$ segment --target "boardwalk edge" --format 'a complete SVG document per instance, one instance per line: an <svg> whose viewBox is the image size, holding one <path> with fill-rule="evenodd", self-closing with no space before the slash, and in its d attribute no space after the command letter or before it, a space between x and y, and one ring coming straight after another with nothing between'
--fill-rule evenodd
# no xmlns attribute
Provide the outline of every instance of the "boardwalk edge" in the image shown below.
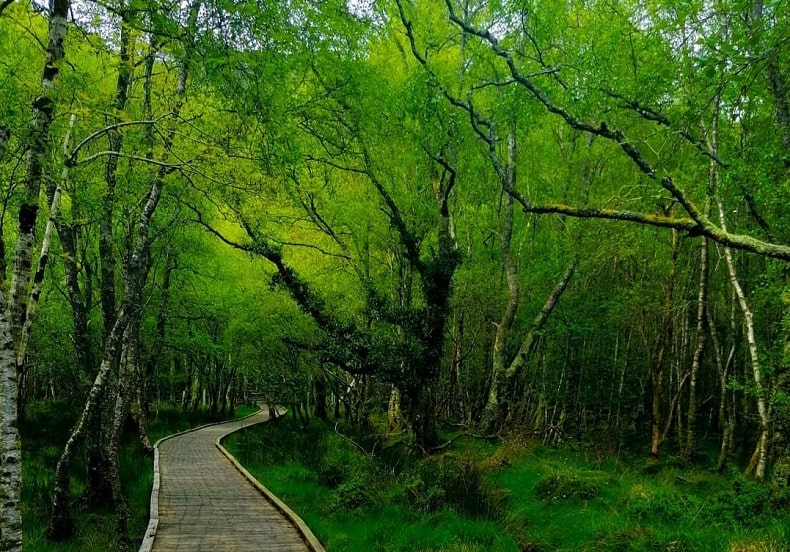
<svg viewBox="0 0 790 552"><path fill-rule="evenodd" d="M293 524L295 528L299 531L308 547L314 552L326 552L324 547L301 518L294 512L274 494L262 484L226 449L222 446L221 441L229 435L244 428L240 428L229 432L218 438L215 443L216 447L249 482Z"/></svg>
<svg viewBox="0 0 790 552"><path fill-rule="evenodd" d="M222 424L231 421L241 421L256 415L263 409L259 406L257 411L236 420L227 420L205 424L197 427L192 428L163 437L156 441L154 445L153 476L153 480L150 503L149 518L149 522L142 542L138 552L151 552L157 531L159 522L159 495L161 480L160 476L159 457L159 447L162 442L179 436L197 431L204 428Z"/></svg>

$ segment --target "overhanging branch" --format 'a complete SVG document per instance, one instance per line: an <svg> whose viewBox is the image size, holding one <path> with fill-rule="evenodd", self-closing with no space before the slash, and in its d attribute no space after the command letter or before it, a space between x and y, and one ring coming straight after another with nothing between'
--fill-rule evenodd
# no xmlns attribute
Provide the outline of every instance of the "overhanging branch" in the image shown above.
<svg viewBox="0 0 790 552"><path fill-rule="evenodd" d="M676 186L672 178L668 176L660 179L655 169L632 142L628 141L621 130L609 127L604 121L597 126L579 119L566 109L554 103L545 92L532 81L529 76L521 73L511 52L502 46L499 40L490 31L478 29L458 16L450 0L445 0L450 20L464 32L476 37L488 44L492 51L506 62L512 79L531 93L548 111L561 117L571 128L597 136L616 143L647 177L656 181L678 201L691 218L687 219L667 219L661 223L664 227L676 228L689 231L694 234L704 235L721 244L790 262L790 246L766 242L747 235L733 234L716 225L708 218L704 216L692 201L687 198L682 190ZM586 218L605 218L650 224L646 219L650 215L620 212L601 210L580 210L576 208L570 208L563 214L582 217L581 212L586 212ZM534 212L536 208L523 198L514 196L527 211ZM695 225L690 231L687 227L689 220ZM668 220L676 220L673 224L662 224ZM624 216L613 216L617 213Z"/></svg>
<svg viewBox="0 0 790 552"><path fill-rule="evenodd" d="M762 241L750 236L725 232L695 211L695 215L699 215L699 222L693 218L676 218L631 211L625 211L597 208L583 208L556 203L537 205L522 203L523 212L539 214L557 214L577 218L588 218L614 220L636 223L649 226L674 229L687 232L691 236L706 236L719 243L733 248L752 252L790 262L790 247Z"/></svg>

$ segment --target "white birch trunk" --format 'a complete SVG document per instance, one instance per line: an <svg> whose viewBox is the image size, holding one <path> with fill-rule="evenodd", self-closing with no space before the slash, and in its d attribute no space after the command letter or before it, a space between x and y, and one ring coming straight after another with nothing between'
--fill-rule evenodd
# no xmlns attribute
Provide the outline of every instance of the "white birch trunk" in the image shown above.
<svg viewBox="0 0 790 552"><path fill-rule="evenodd" d="M43 172L43 162L48 150L47 140L54 113L53 91L58 72L58 62L64 57L64 44L67 31L67 18L70 2L66 0L53 0L49 21L46 64L43 71L40 96L33 102L33 118L30 125L30 144L27 154L28 160L23 203L20 208L18 234L11 287L7 298L2 296L0 304L0 387L2 402L0 409L0 489L0 550L7 552L22 552L21 467L22 455L18 424L18 401L19 385L16 344L22 329L28 291L33 251L33 240L38 212L38 198Z"/></svg>
<svg viewBox="0 0 790 552"><path fill-rule="evenodd" d="M36 272L33 279L33 284L28 301L27 308L16 349L18 367L22 366L25 358L33 321L35 317L41 294L41 290L49 255L53 233L59 211L63 186L67 183L69 172L69 165L67 164L62 168L60 185L55 188L50 205L49 216L39 254L39 260ZM76 115L72 114L69 128L63 142L63 149L64 159L68 159L68 149L72 131L76 120Z"/></svg>
<svg viewBox="0 0 790 552"><path fill-rule="evenodd" d="M754 330L753 313L750 308L744 291L737 276L737 271L730 247L723 246L723 250L731 286L737 298L740 309L744 317L744 323L746 327L746 336L755 387L760 430L754 452L747 468L746 473L758 480L764 479L767 466L770 422L766 396L766 388L760 364L759 353ZM718 194L719 176L718 165L711 163L709 193L715 198L721 230L727 232L725 209L721 198ZM718 143L716 130L718 126L718 97L714 112L713 136L712 151L718 155Z"/></svg>
<svg viewBox="0 0 790 552"><path fill-rule="evenodd" d="M753 313L750 308L745 294L738 278L736 268L730 248L725 246L723 249L730 282L738 300L739 307L744 317L744 323L746 327L746 336L755 388L760 429L756 446L746 473L758 480L764 480L768 456L769 432L770 423L766 398L766 388L760 364L759 353L754 328ZM724 208L721 199L717 197L716 201L722 230L726 231L726 224Z"/></svg>

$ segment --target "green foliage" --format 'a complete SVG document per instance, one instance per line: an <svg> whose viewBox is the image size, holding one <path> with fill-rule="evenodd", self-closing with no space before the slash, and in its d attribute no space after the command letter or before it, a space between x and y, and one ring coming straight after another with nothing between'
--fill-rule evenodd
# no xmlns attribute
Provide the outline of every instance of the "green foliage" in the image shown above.
<svg viewBox="0 0 790 552"><path fill-rule="evenodd" d="M779 512L786 511L790 504L790 497L787 492L773 493L771 486L746 479L739 475L735 475L731 489L714 494L710 500L710 505L706 514L707 518L716 523L727 522L744 527L755 528L766 526L775 516Z"/></svg>
<svg viewBox="0 0 790 552"><path fill-rule="evenodd" d="M451 455L445 455L438 458L427 459L419 463L413 469L403 473L403 488L406 500L414 509L428 513L436 512L448 507L463 515L473 518L495 518L499 512L499 497L485 485L483 472L476 462Z"/></svg>
<svg viewBox="0 0 790 552"><path fill-rule="evenodd" d="M515 135L516 188L528 204L553 203L655 214L677 201L622 154L622 145L636 147L661 177L669 174L699 208L709 191L710 158L700 152L717 136L720 158L718 192L732 232L786 244L790 236L790 202L780 109L788 64L786 2L763 2L761 20L742 2L472 2L461 18L494 34L533 88L510 79L510 67L488 44L451 23L444 2L403 2L428 72L414 60L393 2L374 2L362 14L345 0L267 2L210 0L201 8L184 105L166 145L179 67L191 50L182 14L166 12L159 3L131 1L132 87L122 113L114 107L119 69L117 18L91 4L69 32L44 180L54 182L63 164L59 149L70 113L77 114L74 143L112 123L155 118L156 124L123 126L112 228L113 255L100 258L97 231L108 194L106 157L72 168L60 222L74 230L92 352L97 359L103 338L97 275L105 266L123 266L149 184L157 169L146 156L172 163L152 227L151 276L146 280L142 332L148 391L198 406L205 393L212 405L254 389L273 403L307 403L316 371L329 372L339 396L352 386L344 367L407 390L427 386L436 391L448 421L475 424L490 386L491 344L506 299L498 235L502 220L501 186L489 156L507 157L505 132ZM453 453L423 461L363 455L324 428L314 433L274 433L265 446L238 438L244 453L280 468L284 481L334 515L345 509L377 519L370 527L346 527L328 539L340 548L360 539L373 551L385 544L403 549L496 550L506 546L489 523L511 516L522 546L616 549L693 549L708 532L698 521L722 519L757 532L785 502L786 492L740 482L731 488L713 477L704 506L701 487L680 485L663 462L646 472L605 475L574 458L520 463L515 454L493 459L495 485L474 460ZM668 407L689 363L698 271L697 237L681 233L677 266L671 266L667 229L517 213L512 234L521 302L505 350L512 355L570 257L581 258L576 277L539 337L527 368L515 385L514 423L583 441L592 436L602 453L648 437L651 371L661 342L671 334L661 406ZM0 19L0 125L12 135L0 158L4 242L12 244L31 105L39 86L46 20L27 3L14 2ZM725 263L712 261L708 305L711 317L697 395L706 398L696 422L711 435L722 433L715 406L724 392L738 426L736 459L752 446L756 390ZM97 367L76 365L72 349L74 330L63 285L65 257L56 243L26 365L25 400L54 396L71 423ZM787 265L736 252L736 266L755 315L757 337L771 403L774 456L786 455L790 418ZM33 401L29 419L41 421L40 444L26 427L26 501L44 501L47 475L69 428ZM456 249L442 256L437 198L443 167L439 158L453 168L457 183L447 199ZM203 418L161 409L155 437ZM575 131L557 113L561 110L594 129L618 128L616 142ZM145 104L144 55L156 46L151 114ZM420 526L418 534L400 537L388 516ZM713 334L731 371L720 386ZM106 134L81 151L81 159L106 153ZM586 517L564 541L559 530L580 509ZM444 92L475 107L484 124L449 102ZM670 272L676 278L669 314L661 302ZM688 388L677 395L678 420L688 406ZM722 108L713 133L712 103L719 94ZM541 508L556 515L540 533ZM383 401L374 392L367 406L380 409ZM141 475L132 462L125 479ZM124 280L117 271L114 284L119 294ZM507 515L499 489L509 492ZM691 527L679 536L671 524ZM371 513L386 498L394 504ZM164 273L174 276L166 294ZM163 33L153 45L149 31ZM622 510L617 519L604 506ZM354 436L369 451L373 443ZM381 483L390 473L398 484Z"/></svg>
<svg viewBox="0 0 790 552"><path fill-rule="evenodd" d="M224 443L261 481L299 513L329 550L482 550L511 551L516 549L512 538L501 534L494 518L498 501L486 484L483 473L475 463L449 455L420 461L402 454L368 455L324 424L314 423L309 432L296 431L295 423L287 419L275 424L265 424L230 436ZM351 437L367 445L364 437L352 433Z"/></svg>

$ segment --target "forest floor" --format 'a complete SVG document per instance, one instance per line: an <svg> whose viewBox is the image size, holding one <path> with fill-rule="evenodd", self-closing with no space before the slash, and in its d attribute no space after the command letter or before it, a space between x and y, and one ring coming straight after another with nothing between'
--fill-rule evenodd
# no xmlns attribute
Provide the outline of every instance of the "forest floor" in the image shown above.
<svg viewBox="0 0 790 552"><path fill-rule="evenodd" d="M737 466L724 475L715 474L704 458L691 468L667 454L660 464L649 464L637 450L605 454L589 448L563 446L556 448L515 437L498 444L461 436L444 452L423 460L407 453L405 441L385 441L315 419L305 432L290 417L233 434L223 443L263 483L304 519L329 551L425 552L596 551L684 551L775 552L790 550L790 497L772 497L770 486L743 479Z"/></svg>
<svg viewBox="0 0 790 552"><path fill-rule="evenodd" d="M65 403L49 402L28 405L25 420L20 426L23 442L23 511L24 547L27 552L109 552L119 549L115 528L115 517L109 508L103 512L85 507L79 500L85 488L85 467L82 461L76 461L72 473L73 512L75 524L75 536L65 543L51 543L44 537L49 517L55 467L78 413ZM135 432L128 432L120 454L120 469L124 491L130 508L129 531L134 551L139 546L148 523L149 503L153 478L151 457L145 455ZM179 408L163 405L151 413L151 442L167 435L211 422L218 421L227 417L210 416L208 411L184 412ZM242 417L255 411L256 407L240 406L234 411L234 418Z"/></svg>

